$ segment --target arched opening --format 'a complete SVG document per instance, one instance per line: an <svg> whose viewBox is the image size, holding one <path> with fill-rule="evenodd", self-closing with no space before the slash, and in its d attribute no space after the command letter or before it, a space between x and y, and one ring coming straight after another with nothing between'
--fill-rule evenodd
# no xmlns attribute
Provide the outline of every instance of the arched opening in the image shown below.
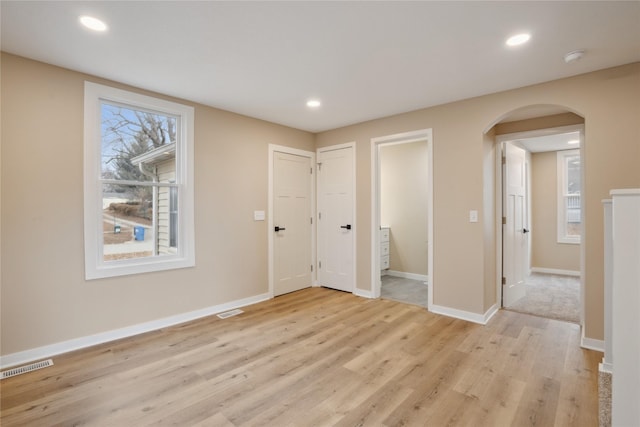
<svg viewBox="0 0 640 427"><path fill-rule="evenodd" d="M531 105L509 111L495 120L485 131L484 140L486 145L495 151L495 159L485 159L485 174L495 173L495 192L496 294L500 307L530 314L584 324L584 246L581 238L584 227L584 169L580 160L585 143L584 117L567 107L556 105Z"/></svg>

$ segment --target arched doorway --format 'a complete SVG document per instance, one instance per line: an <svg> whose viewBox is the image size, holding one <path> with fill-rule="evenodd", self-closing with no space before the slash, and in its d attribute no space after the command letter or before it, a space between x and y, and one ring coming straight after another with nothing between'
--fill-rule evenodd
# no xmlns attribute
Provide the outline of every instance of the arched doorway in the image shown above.
<svg viewBox="0 0 640 427"><path fill-rule="evenodd" d="M584 175L580 160L585 141L584 118L564 106L552 105L531 105L508 112L494 122L484 134L494 139L497 156L495 163L496 187L497 295L502 307L520 312L583 324L584 314L584 246L581 240L584 216L584 188L582 184Z"/></svg>

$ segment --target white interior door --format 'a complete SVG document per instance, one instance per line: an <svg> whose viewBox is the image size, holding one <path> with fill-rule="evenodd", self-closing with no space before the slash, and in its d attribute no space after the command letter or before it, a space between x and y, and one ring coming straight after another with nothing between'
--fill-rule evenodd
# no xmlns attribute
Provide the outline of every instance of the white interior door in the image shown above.
<svg viewBox="0 0 640 427"><path fill-rule="evenodd" d="M318 285L350 292L354 291L354 237L355 229L353 208L354 192L354 176L353 157L354 148L350 146L345 148L335 149L319 152L318 159Z"/></svg>
<svg viewBox="0 0 640 427"><path fill-rule="evenodd" d="M528 226L525 221L527 209L526 202L526 169L525 165L526 153L524 149L517 147L511 143L505 143L504 149L505 155L505 163L503 184L504 190L503 252L503 306L507 307L514 304L518 300L525 296L525 282L527 260Z"/></svg>
<svg viewBox="0 0 640 427"><path fill-rule="evenodd" d="M311 222L312 202L312 159L308 157L275 151L273 158L273 227L271 231L274 235L273 242L274 296L276 296L312 286L312 226Z"/></svg>

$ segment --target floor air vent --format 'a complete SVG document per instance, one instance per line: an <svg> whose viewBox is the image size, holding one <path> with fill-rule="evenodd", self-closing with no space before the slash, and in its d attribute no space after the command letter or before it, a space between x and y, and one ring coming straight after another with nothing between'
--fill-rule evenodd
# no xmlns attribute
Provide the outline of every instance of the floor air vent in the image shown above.
<svg viewBox="0 0 640 427"><path fill-rule="evenodd" d="M218 314L217 315L219 318L224 319L243 313L243 311L239 309L236 309Z"/></svg>
<svg viewBox="0 0 640 427"><path fill-rule="evenodd" d="M4 371L1 374L1 379L3 379L15 376L33 371L51 366L53 366L53 362L51 358L47 360L38 362L27 365L22 366Z"/></svg>

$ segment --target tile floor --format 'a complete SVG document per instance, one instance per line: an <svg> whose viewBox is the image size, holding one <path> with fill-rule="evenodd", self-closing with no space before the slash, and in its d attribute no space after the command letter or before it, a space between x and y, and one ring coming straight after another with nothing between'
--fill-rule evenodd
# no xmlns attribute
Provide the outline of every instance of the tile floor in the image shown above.
<svg viewBox="0 0 640 427"><path fill-rule="evenodd" d="M428 302L428 286L423 281L396 277L387 275L382 276L381 298L389 299L410 304L426 307Z"/></svg>

